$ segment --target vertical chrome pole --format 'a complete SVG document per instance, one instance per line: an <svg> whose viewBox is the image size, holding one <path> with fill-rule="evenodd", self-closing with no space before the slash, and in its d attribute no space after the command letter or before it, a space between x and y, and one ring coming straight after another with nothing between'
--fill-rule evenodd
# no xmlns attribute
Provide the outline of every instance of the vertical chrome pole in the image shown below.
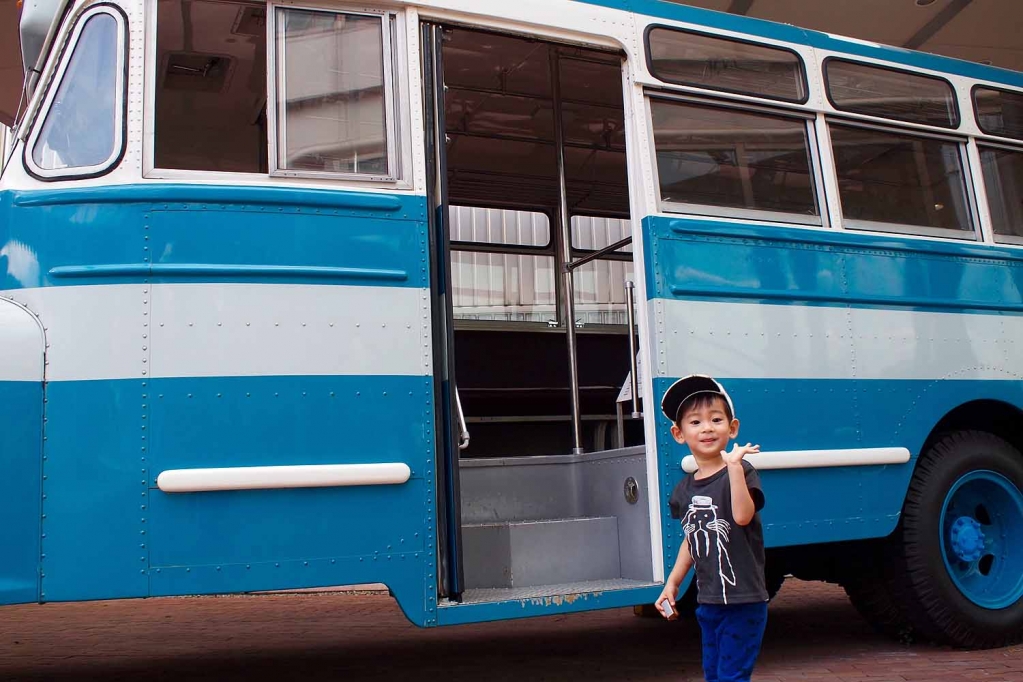
<svg viewBox="0 0 1023 682"><path fill-rule="evenodd" d="M638 371L636 349L634 311L634 282L630 280L625 282L627 301L627 319L629 339L629 346L631 369L630 375L631 379L632 403L632 418L639 418L641 415L638 408Z"/></svg>
<svg viewBox="0 0 1023 682"><path fill-rule="evenodd" d="M617 429L616 438L616 446L618 450L624 448L624 427L623 408L621 402L616 402L616 425Z"/></svg>
<svg viewBox="0 0 1023 682"><path fill-rule="evenodd" d="M581 416L577 359L574 298L573 273L567 266L571 259L571 233L567 202L567 189L564 154L564 136L561 106L559 55L556 48L550 47L550 56L552 87L552 100L559 186L559 209L560 237L558 249L562 279L562 299L565 318L569 368L574 454L582 454Z"/></svg>

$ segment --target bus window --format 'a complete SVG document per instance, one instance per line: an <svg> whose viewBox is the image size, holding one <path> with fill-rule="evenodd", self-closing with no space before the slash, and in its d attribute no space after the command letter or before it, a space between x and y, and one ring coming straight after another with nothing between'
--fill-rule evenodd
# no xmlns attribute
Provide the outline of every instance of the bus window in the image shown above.
<svg viewBox="0 0 1023 682"><path fill-rule="evenodd" d="M397 176L394 131L391 49L391 24L385 14L360 14L278 8L275 14L277 111L278 118L276 170L285 174L324 174L361 177L367 179L393 179Z"/></svg>
<svg viewBox="0 0 1023 682"><path fill-rule="evenodd" d="M266 6L261 4L216 0L160 0L157 11L157 70L155 104L154 163L155 168L257 173L267 173L266 89Z"/></svg>
<svg viewBox="0 0 1023 682"><path fill-rule="evenodd" d="M506 210L452 205L450 209L452 301L454 318L462 320L547 323L557 319L554 260L552 251L549 219L545 213L519 210Z"/></svg>
<svg viewBox="0 0 1023 682"><path fill-rule="evenodd" d="M545 214L537 212L480 208L463 206L450 206L451 238L452 242L460 242L484 244L499 244L548 248L551 240L549 220Z"/></svg>
<svg viewBox="0 0 1023 682"><path fill-rule="evenodd" d="M107 6L87 12L79 21L70 40L70 59L66 60L57 77L58 85L47 100L43 122L30 139L31 155L26 159L31 172L44 179L93 176L101 174L113 166L122 153L125 94L124 59L124 19L118 11Z"/></svg>
<svg viewBox="0 0 1023 682"><path fill-rule="evenodd" d="M757 96L790 102L805 103L809 97L802 60L795 51L771 46L688 31L655 27L649 30L647 40L649 69L654 76L665 82Z"/></svg>
<svg viewBox="0 0 1023 682"><path fill-rule="evenodd" d="M736 216L738 210L785 214L785 220L821 224L814 184L807 121L801 118L779 116L686 102L651 99L652 116L661 199L670 211L718 214L721 208L730 209L724 214Z"/></svg>
<svg viewBox="0 0 1023 682"><path fill-rule="evenodd" d="M960 143L956 141L869 128L833 124L830 129L843 215L847 227L964 238L975 238L971 220Z"/></svg>
<svg viewBox="0 0 1023 682"><path fill-rule="evenodd" d="M982 131L990 135L995 135L1023 140L1023 93L998 90L978 86L973 89L973 97L978 125Z"/></svg>
<svg viewBox="0 0 1023 682"><path fill-rule="evenodd" d="M627 319L625 282L633 279L632 247L630 243L614 251L612 256L596 259L577 268L574 275L575 317L585 325L627 325ZM631 232L630 221L624 219L581 216L573 216L571 220L571 235L573 251L583 254L608 247L630 236Z"/></svg>
<svg viewBox="0 0 1023 682"><path fill-rule="evenodd" d="M984 181L996 241L1010 242L1023 244L1023 151L992 147L981 146L980 151Z"/></svg>
<svg viewBox="0 0 1023 682"><path fill-rule="evenodd" d="M897 120L951 128L958 127L959 117L953 87L947 80L894 69L830 58L825 60L824 67L827 96L832 105L839 110Z"/></svg>

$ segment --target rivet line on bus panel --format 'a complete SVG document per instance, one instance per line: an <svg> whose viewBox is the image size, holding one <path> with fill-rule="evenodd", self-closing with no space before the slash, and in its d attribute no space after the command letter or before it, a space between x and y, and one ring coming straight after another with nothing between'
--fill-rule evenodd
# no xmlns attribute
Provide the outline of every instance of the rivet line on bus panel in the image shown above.
<svg viewBox="0 0 1023 682"><path fill-rule="evenodd" d="M147 516L149 480L150 476L149 467L147 460L148 446L145 423L147 419L149 410L148 401L148 393L147 366L149 357L148 342L149 311L151 298L150 291L151 283L147 277L144 281L142 296L142 333L143 337L142 352L141 413L141 445L140 466L142 475L141 482L141 498L139 524L141 540L139 548L141 552L140 561L143 565L139 572L143 574L147 573L149 556L144 526ZM149 238L150 225L149 224L150 214L146 212L143 216L143 255L144 261L148 261L148 247L144 244ZM149 592L148 587L145 592Z"/></svg>
<svg viewBox="0 0 1023 682"><path fill-rule="evenodd" d="M45 585L46 571L47 524L46 522L48 506L47 499L47 482L50 470L48 453L50 449L48 441L48 397L46 393L46 368L49 364L50 347L49 338L49 328L43 324L44 346L44 354L43 387L44 393L41 430L43 443L42 466L41 477L42 503L40 511L40 543L39 547L40 557L39 561L40 573L40 601L44 603L46 596L46 589ZM41 318L32 311L36 318Z"/></svg>

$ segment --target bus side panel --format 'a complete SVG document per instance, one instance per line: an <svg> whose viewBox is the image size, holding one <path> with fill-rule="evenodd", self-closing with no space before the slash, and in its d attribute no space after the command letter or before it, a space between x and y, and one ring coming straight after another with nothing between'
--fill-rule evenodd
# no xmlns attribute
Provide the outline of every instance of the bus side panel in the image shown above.
<svg viewBox="0 0 1023 682"><path fill-rule="evenodd" d="M402 565L410 574L427 552L425 522L432 516L424 478L433 448L431 434L423 426L432 422L432 380L424 377L282 376L269 377L166 378L154 381L152 513L152 594L202 593L404 580L393 568ZM406 462L413 472L409 481L396 485L178 493L165 493L155 488L155 477L167 469Z"/></svg>
<svg viewBox="0 0 1023 682"><path fill-rule="evenodd" d="M741 424L740 439L759 442L764 451L806 451L808 458L803 468L762 471L768 502L764 512L765 540L770 547L886 536L897 522L917 455L935 424L953 408L977 399L992 399L1023 407L1023 359L1010 353L1012 338L1023 332L1023 317L999 314L998 307L1020 307L1023 273L997 257L964 258L970 247L772 226L732 225L711 221L652 217L643 224L657 261L647 266L650 315L656 326L654 390L659 397L677 377L693 372L716 375L732 394ZM874 448L906 448L913 458L906 464L814 467L812 459L818 451L845 449L863 451ZM662 482L664 499L682 475L678 462L687 452L670 438L665 424L657 441L669 474Z"/></svg>
<svg viewBox="0 0 1023 682"><path fill-rule="evenodd" d="M0 430L0 466L4 474L0 477L0 545L0 604L31 602L39 599L42 428L43 424L43 389L42 380L44 340L38 322L25 310L0 298Z"/></svg>
<svg viewBox="0 0 1023 682"><path fill-rule="evenodd" d="M430 624L429 600L437 598L434 565L434 393L425 206L422 198L299 190L220 188L208 203L188 201L195 188L167 187L167 202L152 206L146 217L153 253L150 443L150 582L152 595L230 592L385 582L414 623ZM366 464L405 464L412 471L408 481L390 484L175 493L158 489L159 476L165 471Z"/></svg>

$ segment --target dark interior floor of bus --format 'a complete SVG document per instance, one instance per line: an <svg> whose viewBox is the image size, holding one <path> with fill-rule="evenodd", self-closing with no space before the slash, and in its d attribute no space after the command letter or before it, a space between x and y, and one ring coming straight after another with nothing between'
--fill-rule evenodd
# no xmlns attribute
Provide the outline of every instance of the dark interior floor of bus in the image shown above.
<svg viewBox="0 0 1023 682"><path fill-rule="evenodd" d="M455 376L471 440L459 459L465 602L496 601L645 586L653 579L643 420L630 418L631 405L626 405L623 433L618 432L615 401L631 367L626 324L579 329L576 336L583 452L574 454L567 337L563 323L463 320L456 307L454 341ZM629 220L628 187L625 163L622 64L619 55L457 27L447 31L443 49L447 146L447 191L450 205L535 212L550 216L551 242L545 246L525 245L510 253L547 255L554 273L562 272L557 249L560 198L555 127L559 115L563 129L566 201L570 215ZM487 245L454 243L452 249L485 250ZM624 250L610 256L626 263L632 254Z"/></svg>

